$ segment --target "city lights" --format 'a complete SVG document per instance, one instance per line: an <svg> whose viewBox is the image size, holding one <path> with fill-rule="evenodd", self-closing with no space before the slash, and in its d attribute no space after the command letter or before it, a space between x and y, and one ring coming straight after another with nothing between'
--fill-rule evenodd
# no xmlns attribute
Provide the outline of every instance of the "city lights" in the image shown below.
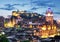
<svg viewBox="0 0 60 42"><path fill-rule="evenodd" d="M0 42L60 42L60 0L0 0Z"/></svg>
<svg viewBox="0 0 60 42"><path fill-rule="evenodd" d="M30 13L23 11L14 11L12 12L12 16L11 17L6 19L2 22L4 22L4 28L9 28L7 29L12 28L14 30L11 30L11 32L15 33L12 35L23 35L24 37L25 40L27 38L25 37L26 35L29 36L35 37L36 36L42 39L45 38L52 38L50 37L54 38L56 35L60 36L60 30L57 28L60 28L60 27L57 27L57 24L60 24L56 22L57 21L53 19L53 12L50 10L51 11L47 10L46 13L45 17L44 15L40 15L37 13ZM59 20L58 22L60 22ZM2 34L4 34L3 32ZM18 33L17 34L17 32L18 32ZM1 35L1 34L0 33L0 35ZM19 37L20 37L21 36L19 36ZM9 32L10 32L10 31L9 31Z"/></svg>

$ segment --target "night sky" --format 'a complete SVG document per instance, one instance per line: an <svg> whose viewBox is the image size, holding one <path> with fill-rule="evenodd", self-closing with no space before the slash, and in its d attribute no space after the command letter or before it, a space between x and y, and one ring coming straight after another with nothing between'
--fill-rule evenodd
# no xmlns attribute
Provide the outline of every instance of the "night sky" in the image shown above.
<svg viewBox="0 0 60 42"><path fill-rule="evenodd" d="M41 14L45 14L46 10L49 8L51 8L53 12L54 16L54 19L58 19L56 20L60 19L60 0L0 0L0 16L8 17L6 16L11 15L13 10L21 10L19 11L24 10L26 10L30 12L36 12Z"/></svg>

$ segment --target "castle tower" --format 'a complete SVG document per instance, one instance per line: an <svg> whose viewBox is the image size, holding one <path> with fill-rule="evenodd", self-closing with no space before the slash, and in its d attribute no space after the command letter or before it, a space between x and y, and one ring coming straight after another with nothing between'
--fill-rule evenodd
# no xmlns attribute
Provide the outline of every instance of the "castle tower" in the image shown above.
<svg viewBox="0 0 60 42"><path fill-rule="evenodd" d="M49 7L48 10L46 12L46 21L50 23L51 24L53 24L53 13L51 9Z"/></svg>
<svg viewBox="0 0 60 42"><path fill-rule="evenodd" d="M17 13L20 11L13 11L12 14L12 16L16 16L16 18L19 14Z"/></svg>

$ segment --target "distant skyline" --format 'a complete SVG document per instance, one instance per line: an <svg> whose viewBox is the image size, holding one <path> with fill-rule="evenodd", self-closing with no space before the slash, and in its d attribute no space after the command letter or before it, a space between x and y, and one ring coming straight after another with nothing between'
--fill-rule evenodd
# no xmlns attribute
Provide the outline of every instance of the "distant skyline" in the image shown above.
<svg viewBox="0 0 60 42"><path fill-rule="evenodd" d="M36 12L40 14L45 14L46 10L50 7L53 11L54 17L54 19L58 19L56 20L60 19L60 0L0 0L0 16L2 16L7 17L7 16L12 14L12 11L16 10L14 11L20 10L21 11L26 10L27 11Z"/></svg>

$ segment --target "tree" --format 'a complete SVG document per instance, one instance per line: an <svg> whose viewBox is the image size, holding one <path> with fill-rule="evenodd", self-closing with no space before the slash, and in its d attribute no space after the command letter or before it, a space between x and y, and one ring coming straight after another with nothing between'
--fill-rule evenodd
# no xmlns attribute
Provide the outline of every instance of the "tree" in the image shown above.
<svg viewBox="0 0 60 42"><path fill-rule="evenodd" d="M6 37L6 35L1 34L0 37L0 42L9 42L9 41Z"/></svg>

